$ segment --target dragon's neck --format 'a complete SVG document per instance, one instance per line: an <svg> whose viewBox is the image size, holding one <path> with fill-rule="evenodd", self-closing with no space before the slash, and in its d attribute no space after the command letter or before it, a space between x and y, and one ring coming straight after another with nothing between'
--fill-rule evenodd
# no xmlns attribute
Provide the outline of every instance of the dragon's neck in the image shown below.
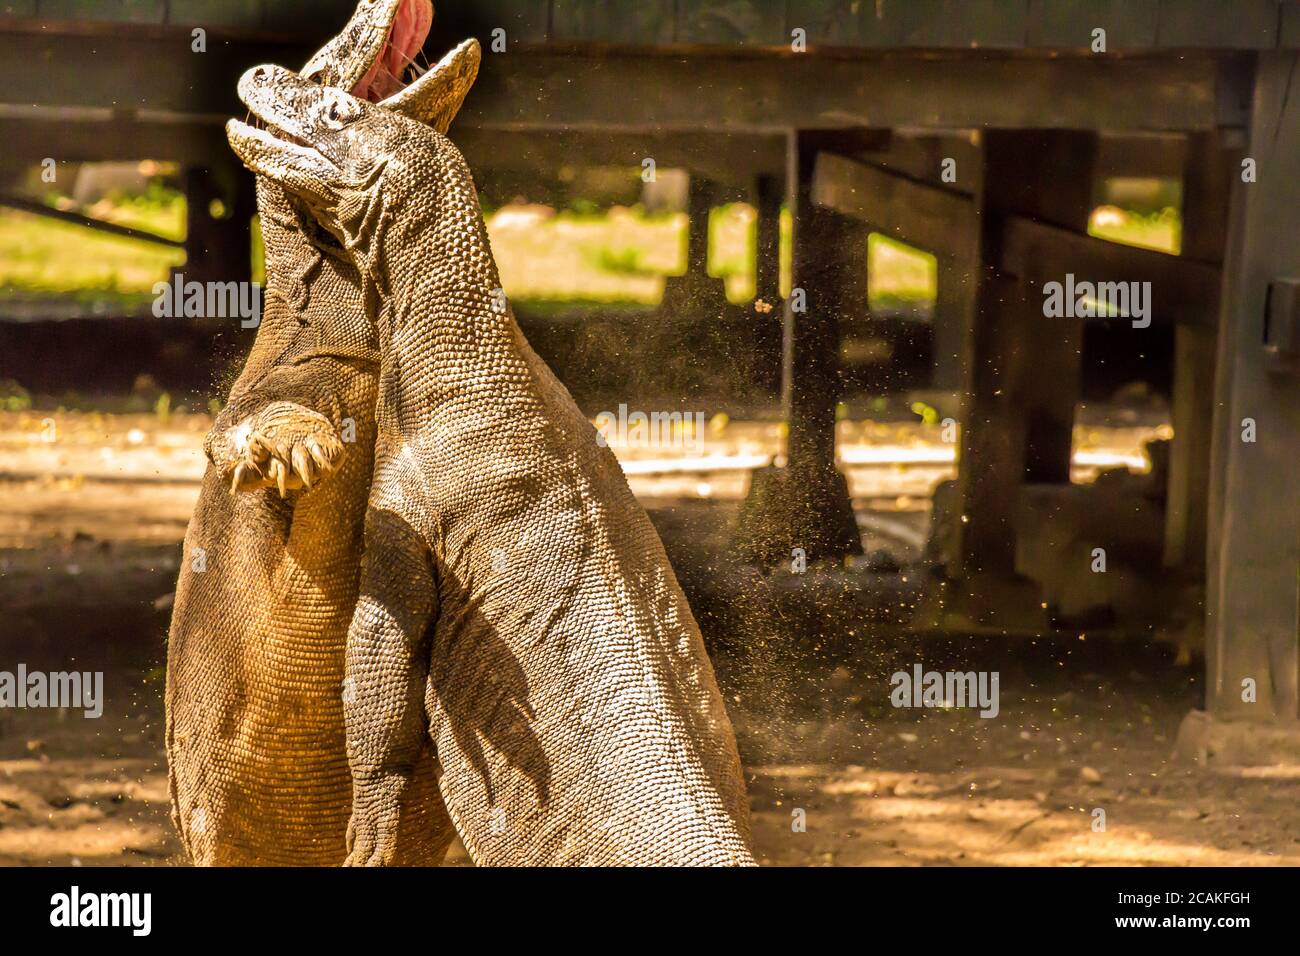
<svg viewBox="0 0 1300 956"><path fill-rule="evenodd" d="M434 417L440 410L466 401L514 404L513 400L526 400L532 389L528 366L520 348L522 338L505 297L471 180L465 187L454 181L430 192L439 198L439 212L407 212L383 234L381 259L371 264L382 303L380 313L381 347L392 374L385 376L384 389L394 392L404 408L418 407L422 418Z"/></svg>

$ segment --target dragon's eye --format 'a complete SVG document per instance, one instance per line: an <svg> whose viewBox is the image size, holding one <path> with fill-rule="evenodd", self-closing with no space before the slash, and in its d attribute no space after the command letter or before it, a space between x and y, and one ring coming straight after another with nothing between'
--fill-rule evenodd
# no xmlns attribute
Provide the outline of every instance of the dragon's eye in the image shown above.
<svg viewBox="0 0 1300 956"><path fill-rule="evenodd" d="M348 122L355 118L355 110L351 103L341 97L332 97L323 104L321 115L325 124L334 129L340 129Z"/></svg>

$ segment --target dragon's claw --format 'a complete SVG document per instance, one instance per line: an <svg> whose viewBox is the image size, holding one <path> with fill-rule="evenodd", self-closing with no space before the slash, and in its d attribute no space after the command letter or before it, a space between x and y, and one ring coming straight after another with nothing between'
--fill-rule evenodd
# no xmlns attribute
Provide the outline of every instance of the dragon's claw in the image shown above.
<svg viewBox="0 0 1300 956"><path fill-rule="evenodd" d="M229 475L231 492L244 492L265 488L276 488L283 498L291 491L312 488L338 470L343 458L343 444L333 424L321 414L294 403L277 401L227 429L211 446L223 451L212 460Z"/></svg>

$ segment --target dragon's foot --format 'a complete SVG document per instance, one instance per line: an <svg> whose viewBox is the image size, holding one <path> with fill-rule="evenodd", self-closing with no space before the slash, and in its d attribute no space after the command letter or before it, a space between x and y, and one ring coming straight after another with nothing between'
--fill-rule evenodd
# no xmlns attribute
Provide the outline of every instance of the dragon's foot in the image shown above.
<svg viewBox="0 0 1300 956"><path fill-rule="evenodd" d="M209 457L229 479L232 492L248 491L269 487L277 488L283 498L289 491L305 488L310 489L336 471L342 462L344 446L333 424L321 414L292 402L274 402L230 428L215 431L208 444Z"/></svg>
<svg viewBox="0 0 1300 956"><path fill-rule="evenodd" d="M369 773L354 770L353 808L346 835L347 857L343 866L354 867L390 867L396 858L398 825L401 811L402 796L409 785L411 772Z"/></svg>

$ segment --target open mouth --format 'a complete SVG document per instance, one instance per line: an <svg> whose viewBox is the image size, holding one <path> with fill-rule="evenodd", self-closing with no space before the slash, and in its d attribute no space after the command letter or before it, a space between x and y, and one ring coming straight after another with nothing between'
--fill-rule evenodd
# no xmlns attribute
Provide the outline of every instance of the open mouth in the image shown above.
<svg viewBox="0 0 1300 956"><path fill-rule="evenodd" d="M332 69L311 71L309 78L319 83L342 79L369 62L367 70L349 91L353 96L374 103L379 103L416 82L429 68L423 61L422 49L432 27L433 9L431 0L400 0L382 43L378 47L363 42L354 50L350 65L342 66L342 76L330 76ZM306 147L310 145L296 135L251 112L244 120L254 127L270 133L283 141Z"/></svg>
<svg viewBox="0 0 1300 956"><path fill-rule="evenodd" d="M402 0L383 44L369 69L350 91L357 98L377 103L399 92L426 72L429 66L416 62L432 27L433 10L431 0Z"/></svg>

